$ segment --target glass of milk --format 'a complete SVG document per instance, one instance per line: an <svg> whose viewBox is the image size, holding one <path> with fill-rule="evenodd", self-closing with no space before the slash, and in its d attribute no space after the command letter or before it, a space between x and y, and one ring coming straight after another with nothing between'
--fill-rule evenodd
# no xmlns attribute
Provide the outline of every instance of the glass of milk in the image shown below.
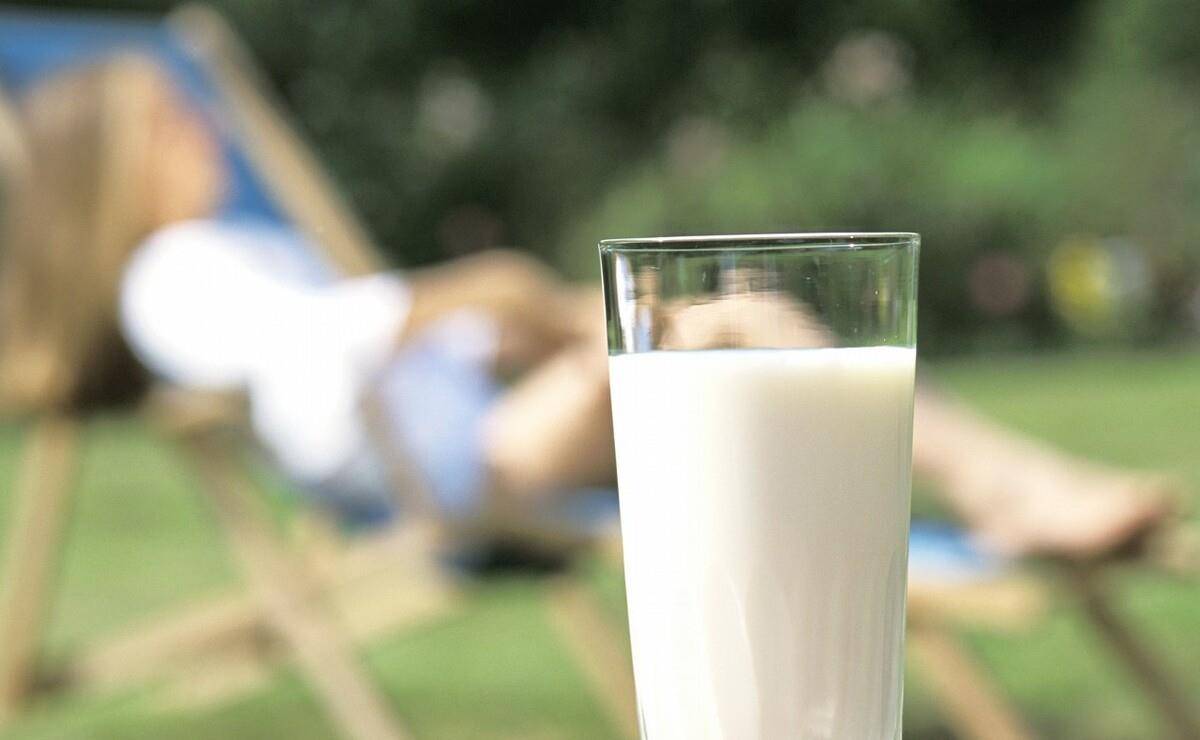
<svg viewBox="0 0 1200 740"><path fill-rule="evenodd" d="M642 738L646 740L784 740L815 738L870 740L901 737L904 620L910 487L918 235L909 233L834 233L617 239L600 242L608 329L611 386L629 614Z"/></svg>

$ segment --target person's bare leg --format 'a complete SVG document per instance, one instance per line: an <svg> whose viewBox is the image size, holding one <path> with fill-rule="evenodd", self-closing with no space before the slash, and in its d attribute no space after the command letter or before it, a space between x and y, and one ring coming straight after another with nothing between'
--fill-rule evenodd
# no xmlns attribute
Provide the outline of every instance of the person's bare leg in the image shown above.
<svg viewBox="0 0 1200 740"><path fill-rule="evenodd" d="M1155 527L1173 513L1172 486L1161 477L1109 467L1074 457L986 420L962 406L923 389L918 395L914 433L914 473L929 479L979 538L990 546L1012 554L1053 554L1082 559L1110 552ZM580 486L610 483L615 480L606 364L598 353L580 348L562 354L531 374L498 403L486 423L485 446L497 490L533 506L542 497Z"/></svg>
<svg viewBox="0 0 1200 740"><path fill-rule="evenodd" d="M1109 552L1159 524L1172 513L1172 488L1162 477L1108 467L1078 458L990 421L929 389L920 389L916 401L914 435L914 473L932 480L941 494L985 542L1013 554L1038 553L1085 557ZM576 295L576 310L564 309L563 316L575 315L576 334L593 332L592 338L570 346L521 380L496 406L485 424L485 446L497 489L516 498L536 501L540 496L584 485L610 483L615 480L601 304L595 291ZM719 338L732 335L708 306L676 316L676 335L687 339L684 329ZM798 323L794 316L784 323L777 306L760 323L771 331ZM811 330L787 338L788 344L821 343ZM743 330L757 331L747 323L747 310L732 312ZM690 340L703 346L703 336Z"/></svg>
<svg viewBox="0 0 1200 740"><path fill-rule="evenodd" d="M509 390L488 413L483 426L484 447L495 490L501 498L507 498L524 506L534 506L543 497L581 486L611 485L616 481L606 353L602 344L592 341L573 345L531 371Z"/></svg>
<svg viewBox="0 0 1200 740"><path fill-rule="evenodd" d="M532 507L547 496L584 486L613 485L616 480L608 376L607 341L602 294L593 287L574 290L559 316L573 327L578 340L533 369L507 392L489 413L484 425L484 447L497 496ZM794 304L756 295L730 298L725 303L666 307L664 347L697 348L750 338L759 342L773 340L781 346L818 345L824 335L814 330L812 321Z"/></svg>
<svg viewBox="0 0 1200 740"><path fill-rule="evenodd" d="M914 472L935 482L938 490L986 544L1012 554L1053 554L1079 558L1093 557L1116 549L1163 522L1173 511L1172 485L1163 477L1108 467L1070 455L987 420L962 405L927 389L920 389L915 403Z"/></svg>

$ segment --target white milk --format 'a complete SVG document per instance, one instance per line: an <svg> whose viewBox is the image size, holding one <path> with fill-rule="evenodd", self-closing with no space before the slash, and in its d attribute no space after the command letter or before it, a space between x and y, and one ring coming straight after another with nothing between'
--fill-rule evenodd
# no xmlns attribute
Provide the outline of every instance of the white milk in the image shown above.
<svg viewBox="0 0 1200 740"><path fill-rule="evenodd" d="M804 738L867 740L899 738L915 352L904 348L839 348L796 350L663 351L612 357L610 367L630 621L639 707L645 740L790 740Z"/></svg>

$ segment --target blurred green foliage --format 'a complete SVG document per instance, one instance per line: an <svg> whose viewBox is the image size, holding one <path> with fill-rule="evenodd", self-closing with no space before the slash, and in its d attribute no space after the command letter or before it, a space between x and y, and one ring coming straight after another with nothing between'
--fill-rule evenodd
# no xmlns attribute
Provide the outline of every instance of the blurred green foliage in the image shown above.
<svg viewBox="0 0 1200 740"><path fill-rule="evenodd" d="M732 0L592 2L588 0L361 0L357 2L213 0L241 32L324 159L398 263L413 266L495 244L518 244L556 261L578 277L595 275L594 242L600 237L671 232L864 229L917 230L924 235L921 335L928 350L1054 343L1068 336L1149 340L1175 336L1200 326L1195 245L1200 229L1200 17L1189 0L801 0ZM1088 258L1050 274L1047 259L1067 242L1091 244ZM68 6L166 10L163 0L87 1Z"/></svg>
<svg viewBox="0 0 1200 740"><path fill-rule="evenodd" d="M1168 51L1157 40L1172 33L1169 13L1151 14L1135 4L1095 5L1079 34L1079 51L1059 69L1050 98L1004 96L997 87L982 95L967 84L958 96L920 92L919 79L865 96L836 88L837 77L827 67L823 87L798 99L762 133L747 137L704 118L675 133L681 141L700 135L716 142L705 157L681 156L669 145L609 192L574 228L570 242L586 242L600 233L642 234L696 231L912 229L923 234L921 336L926 350L1056 343L1066 334L1146 340L1176 336L1193 319L1200 215L1200 100L1191 81L1200 68L1182 40ZM875 45L901 43L896 36L875 35ZM886 56L886 47L872 51L868 45L859 55Z"/></svg>

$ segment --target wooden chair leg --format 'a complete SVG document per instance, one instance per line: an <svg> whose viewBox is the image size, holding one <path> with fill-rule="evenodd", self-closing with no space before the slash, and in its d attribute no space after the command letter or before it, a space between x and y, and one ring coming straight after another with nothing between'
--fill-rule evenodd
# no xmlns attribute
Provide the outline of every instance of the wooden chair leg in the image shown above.
<svg viewBox="0 0 1200 740"><path fill-rule="evenodd" d="M586 585L572 577L552 585L548 598L551 621L585 675L622 737L633 739L639 738L639 726L632 670L628 644L602 612L601 606Z"/></svg>
<svg viewBox="0 0 1200 740"><path fill-rule="evenodd" d="M927 669L923 672L958 734L969 740L1026 740L1032 736L1015 710L1010 707L987 676L956 640L939 624L910 624L907 639L907 651Z"/></svg>
<svg viewBox="0 0 1200 740"><path fill-rule="evenodd" d="M180 666L196 661L213 652L251 652L254 646L270 645L269 656L274 659L279 638L269 630L259 602L242 588L230 592L208 595L133 624L121 632L83 647L49 679L83 691L104 690L146 681L177 672ZM462 586L431 562L424 532L403 528L372 537L360 537L337 553L333 561L312 566L306 553L297 553L306 565L307 584L317 589L312 597L323 597L346 635L355 645L445 615L461 603Z"/></svg>
<svg viewBox="0 0 1200 740"><path fill-rule="evenodd" d="M13 714L28 694L35 674L37 656L49 614L58 557L61 551L69 512L69 496L77 463L79 421L64 417L44 417L36 421L30 433L13 492L13 509L0 588L0 724Z"/></svg>
<svg viewBox="0 0 1200 740"><path fill-rule="evenodd" d="M204 480L206 490L253 593L263 610L267 622L291 650L301 672L346 737L356 740L398 740L409 737L393 716L385 700L355 660L350 642L319 602L312 598L313 590L302 568L274 533L267 513L235 460L235 455L214 440L192 439L188 445Z"/></svg>
<svg viewBox="0 0 1200 740"><path fill-rule="evenodd" d="M1083 564L1067 565L1072 586L1082 603L1085 612L1098 632L1140 685L1145 694L1156 707L1174 735L1182 740L1200 740L1200 705L1189 701L1179 693L1176 682L1171 680L1158 659L1124 622L1112 607L1111 601L1101 581L1101 574L1094 566Z"/></svg>

